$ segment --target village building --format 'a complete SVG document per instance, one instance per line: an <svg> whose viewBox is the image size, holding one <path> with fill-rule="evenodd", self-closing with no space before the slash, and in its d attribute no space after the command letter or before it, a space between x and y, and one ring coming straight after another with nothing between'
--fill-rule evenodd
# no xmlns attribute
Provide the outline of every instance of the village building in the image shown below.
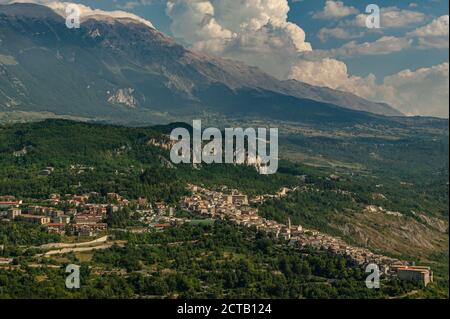
<svg viewBox="0 0 450 319"><path fill-rule="evenodd" d="M227 197L227 203L230 205L248 205L248 196L246 195L230 195L228 196Z"/></svg>
<svg viewBox="0 0 450 319"><path fill-rule="evenodd" d="M12 220L21 215L22 212L20 208L12 207L14 208L10 208L7 213L7 218Z"/></svg>
<svg viewBox="0 0 450 319"><path fill-rule="evenodd" d="M92 237L97 235L98 233L107 231L108 227L107 224L103 223L97 223L93 224L76 224L70 225L71 229L71 231L79 236L83 236Z"/></svg>
<svg viewBox="0 0 450 319"><path fill-rule="evenodd" d="M56 234L63 235L65 234L66 224L62 223L51 223L46 225L47 229L47 232L51 234Z"/></svg>
<svg viewBox="0 0 450 319"><path fill-rule="evenodd" d="M138 206L142 209L148 208L149 206L148 200L145 198L138 198L137 202Z"/></svg>
<svg viewBox="0 0 450 319"><path fill-rule="evenodd" d="M396 265L391 266L391 270L395 272L400 280L416 282L421 284L426 287L430 282L433 282L433 273L430 267L414 266Z"/></svg>
<svg viewBox="0 0 450 319"><path fill-rule="evenodd" d="M108 199L111 200L115 200L119 201L123 198L118 194L116 193L108 193L107 196Z"/></svg>
<svg viewBox="0 0 450 319"><path fill-rule="evenodd" d="M17 215L16 219L22 221L31 223L39 225L45 225L50 223L51 221L50 217L42 216L30 215L26 214L22 214L18 216Z"/></svg>
<svg viewBox="0 0 450 319"><path fill-rule="evenodd" d="M8 265L12 263L13 261L13 259L11 258L6 258L0 257L0 265Z"/></svg>
<svg viewBox="0 0 450 319"><path fill-rule="evenodd" d="M51 218L52 222L52 223L61 224L69 224L71 220L70 216L62 215L60 216L55 216Z"/></svg>
<svg viewBox="0 0 450 319"><path fill-rule="evenodd" d="M14 200L9 199L11 200L0 201L0 209L8 209L14 207L18 207L22 205L22 200Z"/></svg>
<svg viewBox="0 0 450 319"><path fill-rule="evenodd" d="M84 214L80 214L74 217L75 224L85 225L89 225L96 224L102 221L102 219L103 219L101 215L94 215Z"/></svg>
<svg viewBox="0 0 450 319"><path fill-rule="evenodd" d="M6 195L4 196L0 196L0 201L5 202L12 202L16 200L15 196Z"/></svg>

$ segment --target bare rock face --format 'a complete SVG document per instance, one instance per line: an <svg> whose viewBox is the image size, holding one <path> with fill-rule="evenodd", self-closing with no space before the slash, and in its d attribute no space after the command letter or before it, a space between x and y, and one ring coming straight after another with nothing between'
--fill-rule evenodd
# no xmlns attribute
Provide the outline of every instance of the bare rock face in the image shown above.
<svg viewBox="0 0 450 319"><path fill-rule="evenodd" d="M444 251L448 249L448 223L436 218L433 220L427 217L428 223L423 218L421 222L411 217L387 214L385 210L380 210L380 208L374 206L367 209L362 212L343 217L337 222L331 223L335 228L340 230L344 234L352 238L360 245L372 249L391 252L397 254L407 254L411 256L423 257L440 249ZM419 217L425 215L417 214Z"/></svg>
<svg viewBox="0 0 450 319"><path fill-rule="evenodd" d="M132 108L136 108L138 104L138 103L137 99L133 96L134 90L135 89L129 88L125 89L119 89L107 99L109 103L123 105Z"/></svg>
<svg viewBox="0 0 450 319"><path fill-rule="evenodd" d="M90 31L89 34L92 38L96 38L101 37L101 34L99 30L97 29Z"/></svg>
<svg viewBox="0 0 450 319"><path fill-rule="evenodd" d="M419 217L420 220L429 226L437 230L442 233L447 234L449 229L448 221L443 220L438 218L427 215L423 213L417 213L413 211L412 212L415 216Z"/></svg>

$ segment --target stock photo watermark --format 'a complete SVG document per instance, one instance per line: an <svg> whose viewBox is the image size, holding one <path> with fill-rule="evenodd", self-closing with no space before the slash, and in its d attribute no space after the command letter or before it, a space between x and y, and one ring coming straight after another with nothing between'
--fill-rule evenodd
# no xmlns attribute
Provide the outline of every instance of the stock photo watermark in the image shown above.
<svg viewBox="0 0 450 319"><path fill-rule="evenodd" d="M72 29L79 29L80 27L81 11L80 7L76 4L68 4L66 7L66 24L67 28Z"/></svg>
<svg viewBox="0 0 450 319"><path fill-rule="evenodd" d="M380 29L381 27L381 11L379 6L375 4L371 4L366 7L366 12L368 15L366 19L366 27L369 29Z"/></svg>
<svg viewBox="0 0 450 319"><path fill-rule="evenodd" d="M370 289L380 289L380 277L381 275L379 267L377 264L369 264L366 268L365 272L369 274L366 279L365 283L367 288Z"/></svg>
<svg viewBox="0 0 450 319"><path fill-rule="evenodd" d="M171 161L175 164L199 164L203 163L208 164L220 164L224 163L241 165L245 164L255 166L260 174L266 175L275 174L278 170L279 155L278 136L278 128L270 128L269 133L270 139L267 141L267 128L255 128L225 128L225 142L224 144L222 131L217 128L207 128L202 131L201 120L193 120L193 134L192 139L189 131L185 128L176 128L171 132L170 139L176 142L172 147L170 154ZM203 142L208 142L204 147Z"/></svg>
<svg viewBox="0 0 450 319"><path fill-rule="evenodd" d="M80 276L80 266L72 264L71 264L66 267L66 268L65 272L70 274L66 277L65 284L66 288L71 290L74 289L80 289L81 285Z"/></svg>

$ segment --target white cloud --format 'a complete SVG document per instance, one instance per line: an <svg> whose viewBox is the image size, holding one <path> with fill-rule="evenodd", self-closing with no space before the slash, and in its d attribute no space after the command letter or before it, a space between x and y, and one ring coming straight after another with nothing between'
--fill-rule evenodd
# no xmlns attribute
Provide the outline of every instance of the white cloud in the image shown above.
<svg viewBox="0 0 450 319"><path fill-rule="evenodd" d="M404 36L400 37L390 36L384 36L372 42L358 43L354 41L349 42L338 48L320 52L321 56L336 57L346 57L368 55L379 55L388 54L401 51L409 48L424 49L433 48L444 49L449 47L449 16L445 15L435 19L430 23L413 31L408 33ZM340 36L327 31L323 37L331 35L332 33L334 37ZM346 33L340 34L344 39ZM320 53L316 51L315 54Z"/></svg>
<svg viewBox="0 0 450 319"><path fill-rule="evenodd" d="M424 13L417 11L402 9L393 6L391 7L385 7L381 8L380 12L381 16L380 21L382 29L401 28L418 25L426 21L427 17ZM358 27L365 28L366 26L366 20L368 16L367 14L358 14L355 18L349 25L353 25Z"/></svg>
<svg viewBox="0 0 450 319"><path fill-rule="evenodd" d="M262 66L264 70L278 77L284 76L290 70L290 65L298 53L312 50L311 45L305 41L305 33L300 27L287 21L289 9L288 0L242 0L238 1L220 0L168 0L166 12L172 21L171 29L175 37L180 38L191 45L193 49L207 53L239 60L251 65Z"/></svg>
<svg viewBox="0 0 450 319"><path fill-rule="evenodd" d="M357 43L356 41L352 41L348 43L337 49L328 50L331 56L338 57L365 56L363 55L383 55L401 51L411 47L414 40L400 37L388 36L384 36L372 42Z"/></svg>
<svg viewBox="0 0 450 319"><path fill-rule="evenodd" d="M445 63L428 68L423 68L413 71L409 70L405 70L399 73L385 78L379 94L385 99L405 113L409 115L424 115L444 117L448 118L449 114L449 63Z"/></svg>
<svg viewBox="0 0 450 319"><path fill-rule="evenodd" d="M355 76L349 76L347 66L344 62L329 58L315 60L300 60L294 65L288 78L294 79L314 85L323 87L327 87L344 91L351 92L364 97L370 95L376 79L374 75L370 75L366 78Z"/></svg>
<svg viewBox="0 0 450 319"><path fill-rule="evenodd" d="M318 33L318 38L323 42L330 38L345 40L359 38L363 36L364 32L358 30L354 30L350 28L346 27L341 27L337 26L339 27L329 28L321 28Z"/></svg>
<svg viewBox="0 0 450 319"><path fill-rule="evenodd" d="M412 32L408 33L408 37L416 37L418 40L420 48L449 48L449 15L445 15L435 19L429 24L425 26L419 28Z"/></svg>
<svg viewBox="0 0 450 319"><path fill-rule="evenodd" d="M384 36L372 42L359 43L352 41L345 44L342 47L325 51L315 51L312 54L329 57L346 57L366 55L377 55L388 54L401 51L409 48L424 49L434 48L441 49L445 49L449 47L449 15L445 15L435 19L430 23L414 30L401 37L388 36ZM322 29L319 33L318 37L324 40L328 37L331 37L344 39L352 37L351 31L343 28L335 28L333 29ZM357 35L352 36L357 37Z"/></svg>
<svg viewBox="0 0 450 319"><path fill-rule="evenodd" d="M122 5L120 3L116 5L117 8L126 10L133 9L140 6L146 6L155 3L155 0L132 0L134 1L129 1Z"/></svg>
<svg viewBox="0 0 450 319"><path fill-rule="evenodd" d="M325 27L318 31L318 38L323 42L330 38L343 39L356 39L368 34L372 34L377 33L382 34L390 29L411 28L423 24L428 18L426 15L420 12L406 9L400 9L396 7L385 7L380 9L381 19L381 29L368 29L366 26L366 22L368 15L364 13L359 14L352 18L339 21L334 27Z"/></svg>
<svg viewBox="0 0 450 319"><path fill-rule="evenodd" d="M384 36L372 42L357 43L356 41L349 42L338 48L325 51L313 51L312 55L318 55L324 57L347 57L369 55L382 55L397 52L411 48L426 49L432 48L443 49L448 49L449 45L449 16L445 15L435 19L430 23L411 32L409 32L404 36L400 37L388 36ZM344 29L336 28L334 29L320 30L319 37L325 38L329 36L345 38L350 37L350 33Z"/></svg>
<svg viewBox="0 0 450 319"><path fill-rule="evenodd" d="M401 9L394 7L381 8L381 26L384 28L399 28L414 25L412 26L422 23L426 20L426 16L423 12Z"/></svg>
<svg viewBox="0 0 450 319"><path fill-rule="evenodd" d="M338 48L326 50L316 50L302 53L297 57L310 61L316 61L325 58L345 58L365 56L386 55L408 49L413 47L414 39L406 37L384 36L372 42L367 42L359 43L356 41L351 41Z"/></svg>
<svg viewBox="0 0 450 319"><path fill-rule="evenodd" d="M319 61L298 61L293 68L289 77L295 79L315 85L351 92L357 95L371 100L388 103L407 115L418 115L442 117L448 118L449 114L449 64L445 63L428 68L421 68L415 71L405 70L393 75L385 77L382 83L378 84L375 76L371 74L366 77L352 76L348 74L347 66L342 62L334 59L326 58Z"/></svg>
<svg viewBox="0 0 450 319"><path fill-rule="evenodd" d="M360 11L353 7L349 6L345 6L345 4L341 1L330 0L326 1L325 6L323 10L314 14L312 18L321 19L333 19L346 17L351 15L355 15L359 13L359 12Z"/></svg>

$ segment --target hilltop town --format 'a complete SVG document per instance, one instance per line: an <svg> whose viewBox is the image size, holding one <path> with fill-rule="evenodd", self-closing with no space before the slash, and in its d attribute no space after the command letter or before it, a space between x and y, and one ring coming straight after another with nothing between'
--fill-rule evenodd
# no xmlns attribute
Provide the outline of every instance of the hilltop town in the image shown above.
<svg viewBox="0 0 450 319"><path fill-rule="evenodd" d="M105 221L108 214L114 214L125 208L132 208L134 214L139 217L136 218L142 225L157 229L163 229L168 227L172 224L181 223L182 219L172 217L173 209L169 209L167 204L162 202L158 202L151 204L145 199L141 198L132 201L125 198L116 193L108 193L105 198L100 198L98 193L93 193L95 192L81 195L73 195L67 194L63 196L59 194L52 194L47 200L31 200L26 202L19 200L12 196L0 196L0 220L3 222L12 222L19 221L44 226L48 233L53 233L61 235L74 235L80 237L94 237L106 233L108 229L108 225ZM168 216L165 215L167 210Z"/></svg>
<svg viewBox="0 0 450 319"><path fill-rule="evenodd" d="M184 199L183 206L187 210L214 218L227 219L236 224L248 227L254 227L258 230L274 234L278 238L282 238L292 246L301 249L308 246L320 249L325 249L337 254L345 256L359 266L366 266L370 264L376 264L382 273L387 276L396 275L401 279L417 281L426 285L433 280L433 273L429 267L421 267L413 266L408 262L374 253L367 249L363 248L350 246L341 239L310 229L305 228L300 225L292 225L290 219L285 225L264 218L258 215L258 210L249 204L261 203L268 199L287 197L289 192L297 191L297 188L291 189L283 188L274 195L262 195L251 199L235 190L231 190L230 195L196 186L189 185L193 195Z"/></svg>
<svg viewBox="0 0 450 319"><path fill-rule="evenodd" d="M219 190L211 190L195 185L188 185L191 195L183 198L179 206L183 211L213 219L227 220L235 224L265 232L285 242L289 246L301 250L307 247L325 250L344 256L355 265L359 267L364 267L370 264L376 264L384 276L395 276L404 280L419 282L426 285L433 280L433 273L429 267L415 267L408 262L374 253L368 249L349 245L343 240L300 225L293 225L289 219L283 224L261 217L258 213L257 205L261 204L270 199L277 199L285 197L291 192L302 191L299 187L291 188L282 188L275 194L269 194L257 196L250 198L236 190L230 189L224 186ZM111 216L125 208L130 209L139 226L133 227L124 231L138 232L159 231L185 223L190 219L175 216L174 212L175 208L163 202L149 203L147 199L129 200L115 193L108 193L105 198L101 198L98 193L91 193L80 195L65 195L53 194L46 200L33 200L25 202L12 196L0 196L0 222L14 222L21 221L43 226L49 234L54 234L78 236L80 239L108 235L107 216ZM12 259L3 258L1 264L11 263Z"/></svg>

